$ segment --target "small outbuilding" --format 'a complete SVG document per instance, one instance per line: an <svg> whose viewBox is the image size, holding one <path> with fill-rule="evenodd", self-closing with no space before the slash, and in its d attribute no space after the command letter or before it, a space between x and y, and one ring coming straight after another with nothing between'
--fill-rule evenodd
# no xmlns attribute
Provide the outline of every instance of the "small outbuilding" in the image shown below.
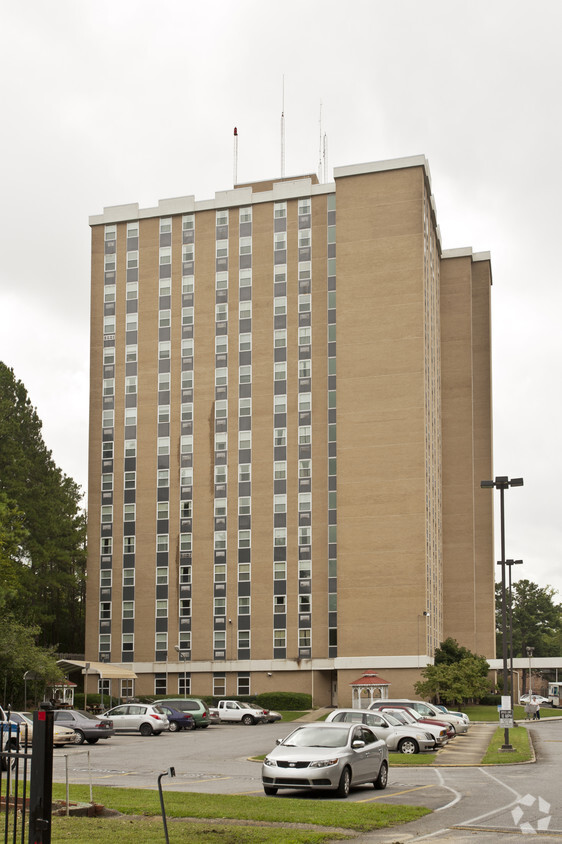
<svg viewBox="0 0 562 844"><path fill-rule="evenodd" d="M374 670L366 669L361 677L350 684L352 688L352 708L357 709L364 709L368 708L370 704L376 700L385 699L389 697L389 689L390 683L382 678Z"/></svg>

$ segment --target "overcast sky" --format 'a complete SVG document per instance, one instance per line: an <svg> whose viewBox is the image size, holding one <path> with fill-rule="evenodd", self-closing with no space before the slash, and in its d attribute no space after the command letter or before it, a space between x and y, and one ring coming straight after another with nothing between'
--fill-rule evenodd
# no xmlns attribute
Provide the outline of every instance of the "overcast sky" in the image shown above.
<svg viewBox="0 0 562 844"><path fill-rule="evenodd" d="M104 206L134 202L153 207L162 198L193 194L200 201L233 184L233 126L239 130L239 182L280 176L280 121L283 74L285 79L286 175L315 172L318 166L320 101L328 144L329 175L336 166L420 154L428 157L444 249L468 246L492 254L495 475L524 476L526 486L506 492L506 557L525 560L513 573L562 591L559 439L562 373L560 259L562 190L560 109L562 5L558 0L535 0L534 4L500 0L287 0L277 5L259 0L218 0L214 2L122 0L30 0L4 5L0 17L0 62L2 129L0 136L0 357L24 383L44 425L44 438L58 465L85 488L87 472L90 215L102 213Z"/></svg>

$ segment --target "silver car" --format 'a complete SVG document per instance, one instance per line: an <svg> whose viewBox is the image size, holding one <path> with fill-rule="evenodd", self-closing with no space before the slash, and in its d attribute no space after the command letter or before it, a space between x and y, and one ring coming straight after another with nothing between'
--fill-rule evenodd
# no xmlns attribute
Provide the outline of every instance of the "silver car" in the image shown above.
<svg viewBox="0 0 562 844"><path fill-rule="evenodd" d="M388 777L388 750L385 742L377 738L373 731L364 724L324 723L300 726L284 739L277 742L277 746L264 760L262 768L262 781L265 794L274 796L280 788L301 789L327 789L335 791L339 797L347 797L352 786L371 782L377 790L386 788Z"/></svg>
<svg viewBox="0 0 562 844"><path fill-rule="evenodd" d="M169 723L166 713L159 705L135 704L120 705L109 710L102 715L101 719L110 719L116 732L123 731L129 732L138 730L142 736L158 735L169 728Z"/></svg>
<svg viewBox="0 0 562 844"><path fill-rule="evenodd" d="M376 736L386 742L389 751L395 751L405 754L413 754L434 749L436 744L433 734L416 725L404 725L389 713L383 713L354 709L338 709L331 712L326 719L326 723L336 722L362 723L372 728Z"/></svg>

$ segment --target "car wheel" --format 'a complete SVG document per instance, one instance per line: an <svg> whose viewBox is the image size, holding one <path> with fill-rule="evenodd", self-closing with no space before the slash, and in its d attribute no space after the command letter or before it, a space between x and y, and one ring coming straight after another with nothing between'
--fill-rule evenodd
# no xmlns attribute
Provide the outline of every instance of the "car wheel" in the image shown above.
<svg viewBox="0 0 562 844"><path fill-rule="evenodd" d="M379 789L381 790L386 788L388 781L388 766L385 760L381 765L377 779L373 783L375 789Z"/></svg>
<svg viewBox="0 0 562 844"><path fill-rule="evenodd" d="M269 786L264 786L264 793L268 796L275 796L279 790L275 787Z"/></svg>
<svg viewBox="0 0 562 844"><path fill-rule="evenodd" d="M87 741L90 744L96 744L99 740L99 738L95 738L88 738Z"/></svg>
<svg viewBox="0 0 562 844"><path fill-rule="evenodd" d="M150 724L146 723L142 723L140 727L140 734L145 737L151 736L153 733L153 729Z"/></svg>
<svg viewBox="0 0 562 844"><path fill-rule="evenodd" d="M77 729L76 731L75 729L75 734L74 743L78 745L82 745L85 741L85 736L83 732L81 730Z"/></svg>
<svg viewBox="0 0 562 844"><path fill-rule="evenodd" d="M415 754L419 752L419 747L417 743L414 739L408 738L404 738L399 742L398 747L398 752L405 754Z"/></svg>
<svg viewBox="0 0 562 844"><path fill-rule="evenodd" d="M347 766L343 771L336 792L339 797L347 798L349 794L351 782L351 771Z"/></svg>
<svg viewBox="0 0 562 844"><path fill-rule="evenodd" d="M179 731L180 728L177 722L170 722L170 724L169 728L170 732L175 732Z"/></svg>
<svg viewBox="0 0 562 844"><path fill-rule="evenodd" d="M244 715L242 719L242 723L245 725L251 725L255 724L255 720L252 715L247 714L249 715Z"/></svg>

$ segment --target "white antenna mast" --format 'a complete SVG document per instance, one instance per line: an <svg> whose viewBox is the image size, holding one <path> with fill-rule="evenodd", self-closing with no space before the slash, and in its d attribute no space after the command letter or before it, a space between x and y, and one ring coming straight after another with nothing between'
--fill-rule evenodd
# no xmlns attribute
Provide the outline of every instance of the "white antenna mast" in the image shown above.
<svg viewBox="0 0 562 844"><path fill-rule="evenodd" d="M234 127L234 152L233 175L233 186L236 187L238 180L237 174L238 168L238 136L237 127Z"/></svg>
<svg viewBox="0 0 562 844"><path fill-rule="evenodd" d="M318 178L321 183L324 181L323 174L323 166L322 161L323 161L322 126L322 101L320 101L319 126L319 153L318 174Z"/></svg>
<svg viewBox="0 0 562 844"><path fill-rule="evenodd" d="M282 93L282 103L281 126L281 178L284 178L285 174L285 127L284 104L284 76L283 74Z"/></svg>
<svg viewBox="0 0 562 844"><path fill-rule="evenodd" d="M328 134L324 133L323 138L323 181L325 184L328 180L328 146L327 135Z"/></svg>

